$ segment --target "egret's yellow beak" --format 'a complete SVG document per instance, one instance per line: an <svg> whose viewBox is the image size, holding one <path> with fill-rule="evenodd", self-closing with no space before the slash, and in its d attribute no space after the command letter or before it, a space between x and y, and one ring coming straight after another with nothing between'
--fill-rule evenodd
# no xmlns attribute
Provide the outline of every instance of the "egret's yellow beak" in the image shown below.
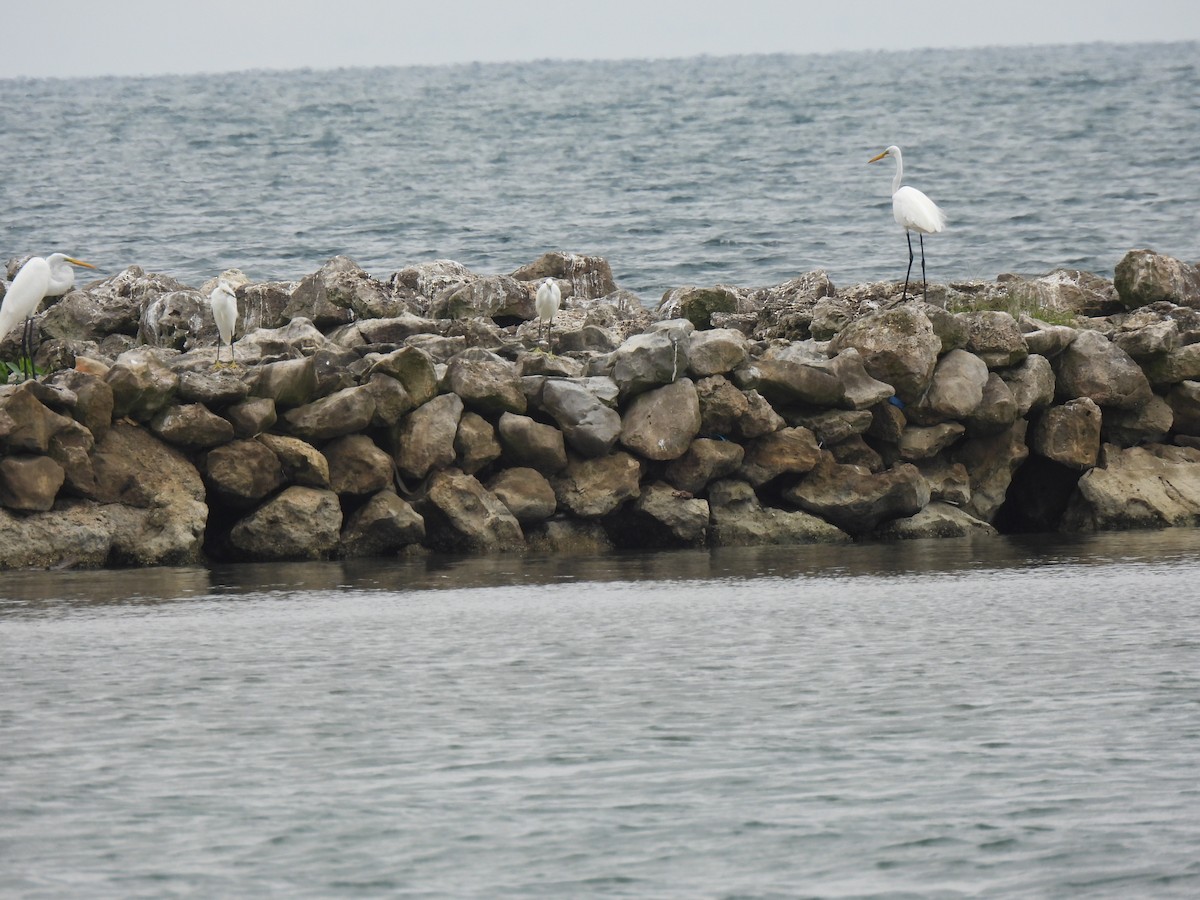
<svg viewBox="0 0 1200 900"><path fill-rule="evenodd" d="M77 266L85 267L91 269L95 269L95 266L87 262L77 259L69 257L65 257L67 262Z"/></svg>
<svg viewBox="0 0 1200 900"><path fill-rule="evenodd" d="M873 163L885 158L889 154L885 151L880 153L868 161L868 164Z"/></svg>

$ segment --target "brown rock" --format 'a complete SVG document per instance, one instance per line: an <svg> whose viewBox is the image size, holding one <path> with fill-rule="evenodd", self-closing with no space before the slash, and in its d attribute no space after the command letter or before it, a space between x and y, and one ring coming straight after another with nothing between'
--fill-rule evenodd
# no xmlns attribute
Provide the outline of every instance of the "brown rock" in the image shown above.
<svg viewBox="0 0 1200 900"><path fill-rule="evenodd" d="M279 459L267 446L256 440L236 440L209 451L205 463L205 482L217 500L232 507L241 509L250 508L281 487L285 482Z"/></svg>
<svg viewBox="0 0 1200 900"><path fill-rule="evenodd" d="M372 497L346 519L341 533L340 555L347 557L363 557L392 555L408 545L421 542L425 535L424 520L407 502L389 490L384 490Z"/></svg>
<svg viewBox="0 0 1200 900"><path fill-rule="evenodd" d="M579 518L599 518L612 512L628 500L636 498L640 492L641 464L632 456L620 450L605 457L585 459L572 456L564 472L551 479L560 509Z"/></svg>
<svg viewBox="0 0 1200 900"><path fill-rule="evenodd" d="M537 422L529 417L504 412L499 419L498 431L504 457L512 466L533 468L545 474L552 474L560 471L567 466L567 456L563 435L556 427Z"/></svg>
<svg viewBox="0 0 1200 900"><path fill-rule="evenodd" d="M329 557L338 546L342 521L342 512L336 493L307 487L291 486L234 525L229 536L230 544L239 555L258 561L308 559L319 559Z"/></svg>
<svg viewBox="0 0 1200 900"><path fill-rule="evenodd" d="M65 479L64 469L50 457L42 456L16 455L0 459L0 504L10 509L27 511L48 510L52 508L55 498Z"/></svg>
<svg viewBox="0 0 1200 900"><path fill-rule="evenodd" d="M532 468L518 467L502 471L488 483L488 489L496 495L523 527L547 519L556 512L557 502L553 487L541 473Z"/></svg>
<svg viewBox="0 0 1200 900"><path fill-rule="evenodd" d="M371 438L363 434L353 434L336 439L326 446L322 451L328 462L331 489L341 498L365 497L393 487L393 462L390 456L375 445Z"/></svg>

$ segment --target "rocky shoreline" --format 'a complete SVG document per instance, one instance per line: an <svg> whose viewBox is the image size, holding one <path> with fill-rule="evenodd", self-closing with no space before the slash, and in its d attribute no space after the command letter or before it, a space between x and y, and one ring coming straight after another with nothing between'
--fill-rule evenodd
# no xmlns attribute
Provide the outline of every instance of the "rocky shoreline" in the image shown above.
<svg viewBox="0 0 1200 900"><path fill-rule="evenodd" d="M836 288L820 270L768 288L684 287L669 291L652 310L616 285L604 258L553 252L509 275L478 275L449 260L411 266L383 281L340 256L300 282L250 283L237 272L236 366L216 365L217 330L206 298L217 280L196 289L134 267L56 298L34 319L40 381L0 386L0 568L177 565L229 560L290 560L463 551L601 552L605 549L840 542L1023 532L1195 526L1200 520L1200 269L1139 249L1117 264L1114 282L1081 271L930 287L929 303L901 299L895 282ZM533 293L543 278L556 278L565 300L551 331L552 353L539 344ZM0 359L16 360L20 330L0 340Z"/></svg>

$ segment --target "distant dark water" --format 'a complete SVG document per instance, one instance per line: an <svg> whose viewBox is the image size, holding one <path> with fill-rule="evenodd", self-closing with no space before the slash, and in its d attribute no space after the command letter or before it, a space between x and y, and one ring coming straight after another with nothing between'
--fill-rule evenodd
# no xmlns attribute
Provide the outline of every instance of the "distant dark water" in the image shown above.
<svg viewBox="0 0 1200 900"><path fill-rule="evenodd" d="M506 557L148 570L136 573L5 573L0 626L0 896L119 898L180 896L631 897L1195 897L1200 890L1200 793L1194 772L1200 749L1200 609L1195 598L1200 530L1144 534L637 554L576 558Z"/></svg>
<svg viewBox="0 0 1200 900"><path fill-rule="evenodd" d="M928 192L950 215L949 231L927 242L931 278L942 281L1077 267L1107 274L1128 248L1148 246L1192 261L1200 256L1200 44L1182 43L573 63L562 62L175 77L0 81L0 257L67 249L112 273L133 262L197 285L224 268L237 265L255 279L299 278L341 252L378 275L433 258L452 258L480 272L508 272L553 248L608 256L619 283L652 304L665 289L685 283L773 284L820 266L839 284L902 277L907 251L889 210L890 164L867 168L866 159L893 142L905 149L908 181Z"/></svg>

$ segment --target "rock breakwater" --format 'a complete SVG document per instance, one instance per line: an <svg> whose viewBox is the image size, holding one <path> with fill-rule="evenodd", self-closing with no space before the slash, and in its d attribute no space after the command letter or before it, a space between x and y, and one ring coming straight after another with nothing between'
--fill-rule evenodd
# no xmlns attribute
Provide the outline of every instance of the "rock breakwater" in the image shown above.
<svg viewBox="0 0 1200 900"><path fill-rule="evenodd" d="M899 286L890 282L836 289L819 270L770 288L682 287L668 292L653 311L617 287L605 259L553 252L509 275L479 275L450 260L407 267L380 281L340 256L300 282L249 283L230 271L237 290L236 366L217 366L217 333L206 298L217 280L197 290L135 266L60 297L34 319L40 381L0 386L0 567L188 564L211 560L288 560L441 551L577 550L948 537L1000 531L1070 531L1195 525L1200 519L1200 274L1194 266L1147 251L1130 251L1111 280L1062 270L1039 278L930 286L930 303L898 302ZM564 299L547 348L539 343L533 294L543 278L556 278ZM0 340L0 358L16 359L19 331Z"/></svg>

